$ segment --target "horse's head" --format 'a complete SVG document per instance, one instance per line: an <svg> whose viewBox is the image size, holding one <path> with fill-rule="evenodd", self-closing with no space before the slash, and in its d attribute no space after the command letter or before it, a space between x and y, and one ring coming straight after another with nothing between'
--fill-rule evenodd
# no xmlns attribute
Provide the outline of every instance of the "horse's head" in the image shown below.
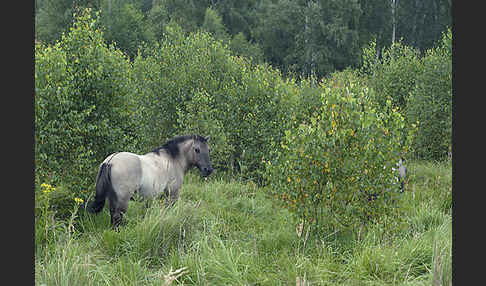
<svg viewBox="0 0 486 286"><path fill-rule="evenodd" d="M201 172L203 177L207 177L211 174L213 170L210 163L210 156L209 158L210 149L208 145L209 136L205 137L198 137L198 139L193 140L193 142L191 150L192 156L194 159L193 161L195 165Z"/></svg>

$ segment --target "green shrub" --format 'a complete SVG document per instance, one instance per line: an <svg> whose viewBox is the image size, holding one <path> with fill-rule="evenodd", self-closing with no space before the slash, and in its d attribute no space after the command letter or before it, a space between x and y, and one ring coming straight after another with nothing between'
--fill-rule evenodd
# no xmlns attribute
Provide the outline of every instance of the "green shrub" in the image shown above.
<svg viewBox="0 0 486 286"><path fill-rule="evenodd" d="M380 59L376 57L376 45L374 41L363 52L363 64L360 72L368 76L368 85L377 92L377 101L383 106L387 99L391 98L392 104L405 114L406 124L420 123L413 145L414 153L417 158L429 160L438 160L446 158L451 148L452 113L452 34L450 29L444 33L441 41L437 43L437 47L427 51L422 57L417 50L398 42L389 47L382 50Z"/></svg>
<svg viewBox="0 0 486 286"><path fill-rule="evenodd" d="M178 107L177 114L177 128L181 134L201 134L206 137L206 134L212 134L213 136L210 141L211 151L211 165L216 169L227 167L228 162L230 162L233 152L232 148L233 146L229 144L229 134L227 134L223 124L218 118L216 109L214 103L214 97L204 91L196 91L190 101L185 104L185 111Z"/></svg>
<svg viewBox="0 0 486 286"><path fill-rule="evenodd" d="M376 91L376 99L383 107L387 99L391 98L393 105L401 110L405 108L409 94L414 87L418 78L422 71L423 66L419 51L409 46L405 45L401 42L396 42L389 47L381 49L381 55L378 59L376 56L376 42L372 41L369 46L363 49L363 60L361 72L368 75L368 86Z"/></svg>
<svg viewBox="0 0 486 286"><path fill-rule="evenodd" d="M285 132L285 136L279 145L275 145L275 159L267 162L266 174L271 194L287 208L303 220L304 224L313 224L315 232L321 230L325 224L340 229L351 226L355 227L370 221L377 221L383 213L394 213L392 201L398 187L396 183L396 172L392 169L398 161L400 155L404 155L408 151L412 133L408 134L405 141L401 140L404 126L404 118L388 99L384 111L376 104L374 91L365 87L361 81L348 73L337 74L332 78L323 82L319 108L307 121Z"/></svg>
<svg viewBox="0 0 486 286"><path fill-rule="evenodd" d="M249 70L237 57L235 62L241 66L241 84L234 90L221 109L225 110L224 115L227 119L226 123L227 129L230 133L235 150L234 157L237 165L245 178L250 178L259 181L264 168L263 160L268 159L271 149L272 142L279 142L284 133L285 127L291 115L288 111L288 106L283 103L286 96L293 96L284 92L285 85L279 72L266 65L249 66Z"/></svg>
<svg viewBox="0 0 486 286"><path fill-rule="evenodd" d="M423 61L423 70L418 78L414 87L411 91L407 106L407 116L409 122L419 121L420 123L418 132L414 141L414 148L417 157L428 160L438 160L447 158L448 152L451 151L452 119L452 34L450 28L443 36L437 47L427 51Z"/></svg>
<svg viewBox="0 0 486 286"><path fill-rule="evenodd" d="M229 53L221 44L213 39L206 33L199 33L186 35L179 26L173 24L166 26L166 38L159 44L145 47L134 61L135 88L139 96L139 107L137 111L137 117L140 123L141 131L147 139L145 143L147 148L152 148L156 145L164 143L167 139L187 130L186 126L180 126L185 115L199 111L209 113L214 107L215 102L214 98L220 93L224 92L223 88L228 86L227 82L231 82L232 72L225 67ZM202 106L196 111L186 107L196 93L205 94L211 98L211 105Z"/></svg>
<svg viewBox="0 0 486 286"><path fill-rule="evenodd" d="M263 169L262 158L268 156L270 141L281 138L288 116L288 106L280 104L283 97L288 97L289 93L279 72L266 65L254 65L248 59L234 56L228 48L205 32L199 32L185 35L178 26L173 24L166 27L166 38L159 44L143 49L134 62L134 72L136 79L136 89L141 99L141 105L137 112L141 127L147 139L146 143L152 146L163 142L168 138L182 133L195 132L211 136L215 152L212 158L218 168L229 170L236 168L244 178L258 178Z"/></svg>
<svg viewBox="0 0 486 286"><path fill-rule="evenodd" d="M133 149L137 142L135 136L136 129L132 117L133 110L130 63L124 54L112 46L108 47L104 44L102 31L95 28L97 19L90 16L90 10L87 9L77 16L74 25L67 34L63 34L60 41L51 47L36 43L35 50L35 154L36 175L38 182L47 181L57 184L62 181L69 185L74 193L79 193L93 183L99 162L108 154L115 151Z"/></svg>

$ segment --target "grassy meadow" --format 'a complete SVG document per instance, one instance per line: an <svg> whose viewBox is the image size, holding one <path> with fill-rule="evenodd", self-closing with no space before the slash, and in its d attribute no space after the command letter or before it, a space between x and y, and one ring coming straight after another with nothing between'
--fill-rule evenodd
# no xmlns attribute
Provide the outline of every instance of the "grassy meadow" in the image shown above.
<svg viewBox="0 0 486 286"><path fill-rule="evenodd" d="M312 285L452 285L451 247L452 243L452 172L450 161L441 163L413 162L408 164L409 174L406 190L396 203L403 214L400 221L383 219L381 223L370 226L362 231L331 232L322 237L299 237L295 227L299 224L288 211L275 203L264 190L251 183L244 183L215 176L205 181L194 172L187 175L179 200L171 209L166 209L162 201L155 202L147 209L144 202L131 201L119 232L111 229L108 207L96 216L76 210L67 225L49 230L56 233L48 243L35 245L35 285Z"/></svg>

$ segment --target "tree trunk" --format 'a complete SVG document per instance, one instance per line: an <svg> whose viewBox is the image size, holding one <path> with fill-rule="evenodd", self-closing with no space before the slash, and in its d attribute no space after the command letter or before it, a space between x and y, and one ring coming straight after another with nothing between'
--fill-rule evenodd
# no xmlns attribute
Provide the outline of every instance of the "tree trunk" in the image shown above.
<svg viewBox="0 0 486 286"><path fill-rule="evenodd" d="M392 0L392 33L392 44L395 43L396 29L396 0Z"/></svg>
<svg viewBox="0 0 486 286"><path fill-rule="evenodd" d="M309 14L311 6L311 1L309 1L307 7L305 15L305 24L304 29L305 41L304 39L305 47L305 55L304 68L303 70L304 76L308 76L310 73L310 58L309 37L310 33L309 28Z"/></svg>

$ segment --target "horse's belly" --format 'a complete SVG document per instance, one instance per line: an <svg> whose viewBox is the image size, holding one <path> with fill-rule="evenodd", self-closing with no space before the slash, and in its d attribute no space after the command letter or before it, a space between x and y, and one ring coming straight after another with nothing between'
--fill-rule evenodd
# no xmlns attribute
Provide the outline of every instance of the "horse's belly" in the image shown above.
<svg viewBox="0 0 486 286"><path fill-rule="evenodd" d="M167 176L162 173L157 167L158 166L148 163L142 163L142 176L141 181L140 194L145 198L154 198L160 196L164 191L167 188L168 182Z"/></svg>
<svg viewBox="0 0 486 286"><path fill-rule="evenodd" d="M142 182L140 190L140 195L141 195L145 198L153 199L154 198L159 196L163 193L167 186L167 182L166 182L159 180L149 179L145 179L147 180L142 180Z"/></svg>
<svg viewBox="0 0 486 286"><path fill-rule="evenodd" d="M169 194L167 190L174 187L178 177L174 170L173 165L166 159L159 157L155 158L155 159L149 156L144 155L140 156L141 160L142 173L140 193L144 198L155 198L164 195Z"/></svg>

